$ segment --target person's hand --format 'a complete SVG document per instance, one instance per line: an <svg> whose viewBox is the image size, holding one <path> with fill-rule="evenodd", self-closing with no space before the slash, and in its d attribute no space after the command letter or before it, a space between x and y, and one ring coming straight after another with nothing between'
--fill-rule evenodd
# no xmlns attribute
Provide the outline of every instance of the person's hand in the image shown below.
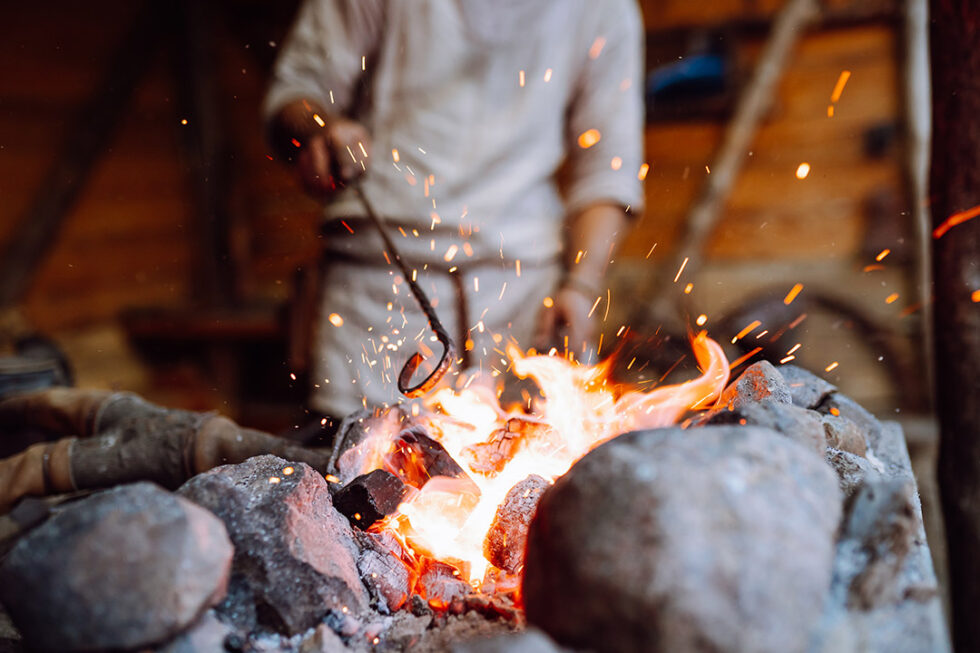
<svg viewBox="0 0 980 653"><path fill-rule="evenodd" d="M534 341L535 347L540 351L546 351L555 346L559 351L565 351L567 338L567 349L581 359L586 351L594 344L597 330L594 316L589 316L599 295L597 289L594 297L590 295L590 291L583 285L565 285L559 288L555 294L552 306L543 308L538 318Z"/></svg>
<svg viewBox="0 0 980 653"><path fill-rule="evenodd" d="M296 160L297 172L305 190L314 197L320 199L329 198L346 184L355 180L366 171L368 156L370 152L370 137L365 127L359 123L345 118L333 118L321 129L313 132L308 135Z"/></svg>

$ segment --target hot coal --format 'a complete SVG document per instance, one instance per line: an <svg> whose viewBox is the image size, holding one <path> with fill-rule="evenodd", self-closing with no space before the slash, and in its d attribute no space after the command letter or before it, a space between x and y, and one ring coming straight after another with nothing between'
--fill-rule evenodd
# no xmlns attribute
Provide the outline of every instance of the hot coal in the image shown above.
<svg viewBox="0 0 980 653"><path fill-rule="evenodd" d="M463 600L472 590L469 584L461 580L459 570L448 564L429 558L424 558L419 566L420 574L416 589L421 596L426 599L430 606L437 609L447 609L455 599Z"/></svg>
<svg viewBox="0 0 980 653"><path fill-rule="evenodd" d="M333 498L334 507L348 518L352 525L364 530L380 519L395 512L409 489L398 477L387 471L378 469L357 477L337 492Z"/></svg>
<svg viewBox="0 0 980 653"><path fill-rule="evenodd" d="M492 476L502 471L507 462L533 438L537 442L551 443L552 439L556 434L554 428L545 423L529 419L515 417L507 420L505 428L494 431L486 441L465 448L462 453L467 459L469 467L472 471Z"/></svg>
<svg viewBox="0 0 980 653"><path fill-rule="evenodd" d="M357 566L363 582L372 596L372 607L383 613L395 612L405 605L417 580L417 575L412 566L404 562L402 548L390 533L365 533L354 531L361 549L357 562Z"/></svg>
<svg viewBox="0 0 980 653"><path fill-rule="evenodd" d="M551 484L539 475L531 475L513 486L497 509L495 517L484 542L484 554L489 561L498 568L514 573L522 566L528 528L541 495Z"/></svg>
<svg viewBox="0 0 980 653"><path fill-rule="evenodd" d="M465 472L440 443L427 435L422 427L414 426L402 431L394 443L392 451L385 457L385 465L406 484L420 488L432 477L441 476L452 478L468 478Z"/></svg>

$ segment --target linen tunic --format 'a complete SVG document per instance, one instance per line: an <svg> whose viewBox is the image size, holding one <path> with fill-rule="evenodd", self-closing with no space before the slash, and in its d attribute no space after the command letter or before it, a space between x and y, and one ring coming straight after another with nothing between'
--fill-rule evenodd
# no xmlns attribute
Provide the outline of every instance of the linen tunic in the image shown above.
<svg viewBox="0 0 980 653"><path fill-rule="evenodd" d="M264 108L269 117L290 101L305 98L362 123L371 135L371 157L355 150L349 154L366 165L363 190L386 220L397 247L413 268L451 333L471 341L474 358L482 367L499 366L504 339L512 337L525 348L541 303L558 282L564 218L600 201L641 210L642 190L637 174L642 162L641 23L635 0L306 0L279 56ZM419 342L432 345L425 321L354 196L345 190L325 207L325 278L314 362L313 407L341 417L364 404L381 405L398 401L397 372ZM465 315L460 315L459 292L464 293ZM562 192L555 180L562 166Z"/></svg>

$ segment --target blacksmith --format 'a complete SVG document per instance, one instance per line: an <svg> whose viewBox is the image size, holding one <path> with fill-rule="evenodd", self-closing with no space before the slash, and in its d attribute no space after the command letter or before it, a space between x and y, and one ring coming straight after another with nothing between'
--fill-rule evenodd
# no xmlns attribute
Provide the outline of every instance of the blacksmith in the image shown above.
<svg viewBox="0 0 980 653"><path fill-rule="evenodd" d="M509 337L523 347L566 346L582 359L593 349L598 324L590 312L598 297L606 295L604 276L608 259L643 201L638 171L642 163L642 25L635 0L306 0L280 54L265 106L276 150L291 161L307 192L324 202L325 271L313 363L311 408L332 416L343 416L365 405L390 405L399 399L395 381L404 359L423 344L439 352L425 321L352 191L344 186L357 180L380 214L385 216L397 245L470 364L485 370L498 366ZM561 192L555 175L562 166Z"/></svg>

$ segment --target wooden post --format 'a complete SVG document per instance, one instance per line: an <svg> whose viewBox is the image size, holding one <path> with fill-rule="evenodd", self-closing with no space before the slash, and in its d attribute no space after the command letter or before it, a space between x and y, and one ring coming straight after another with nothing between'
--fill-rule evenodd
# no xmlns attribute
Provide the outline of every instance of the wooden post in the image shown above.
<svg viewBox="0 0 980 653"><path fill-rule="evenodd" d="M934 327L936 359L936 404L941 432L938 472L948 542L954 647L959 651L980 651L980 622L975 611L980 602L980 303L976 294L980 291L980 217L970 219L972 209L980 212L980 130L980 4L974 0L930 0L933 116L932 166L930 175L933 231Z"/></svg>

